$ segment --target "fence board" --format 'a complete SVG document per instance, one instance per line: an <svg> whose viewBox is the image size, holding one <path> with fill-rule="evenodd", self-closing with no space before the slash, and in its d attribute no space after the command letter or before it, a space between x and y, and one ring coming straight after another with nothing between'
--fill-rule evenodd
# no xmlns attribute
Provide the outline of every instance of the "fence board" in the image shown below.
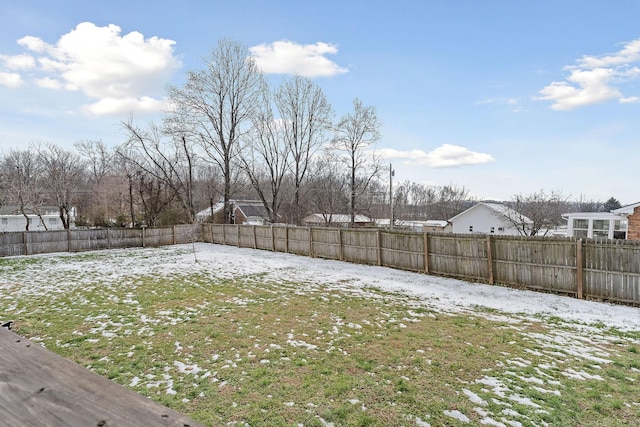
<svg viewBox="0 0 640 427"><path fill-rule="evenodd" d="M571 294L577 294L576 263L576 248L575 241L568 239L559 240L555 239L525 238L501 238L493 238L495 251L494 256L494 279L496 283L519 286L532 289Z"/></svg>
<svg viewBox="0 0 640 427"><path fill-rule="evenodd" d="M342 233L342 237L343 249L342 254L345 261L364 264L378 264L378 247L379 243L377 230L367 230L345 229Z"/></svg>
<svg viewBox="0 0 640 427"><path fill-rule="evenodd" d="M324 228L311 228L312 242L312 250L313 256L337 260L340 259L340 229Z"/></svg>
<svg viewBox="0 0 640 427"><path fill-rule="evenodd" d="M287 242L288 252L291 253L301 255L310 255L309 228L305 227L286 227L288 235Z"/></svg>
<svg viewBox="0 0 640 427"><path fill-rule="evenodd" d="M474 235L450 234L437 233L432 235L429 240L429 269L430 273L479 281L487 281L489 276L488 269L487 245L484 236Z"/></svg>
<svg viewBox="0 0 640 427"><path fill-rule="evenodd" d="M6 233L0 233L0 257L23 255L24 253L24 247L23 232L8 232Z"/></svg>
<svg viewBox="0 0 640 427"><path fill-rule="evenodd" d="M385 232L381 232L380 247L381 265L412 271L424 271L425 267L424 262L424 235L414 233L410 234Z"/></svg>

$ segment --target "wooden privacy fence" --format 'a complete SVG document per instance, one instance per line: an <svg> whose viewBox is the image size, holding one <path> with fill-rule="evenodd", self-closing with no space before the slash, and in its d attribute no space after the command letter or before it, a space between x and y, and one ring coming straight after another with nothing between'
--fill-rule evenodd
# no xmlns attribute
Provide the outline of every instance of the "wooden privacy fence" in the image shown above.
<svg viewBox="0 0 640 427"><path fill-rule="evenodd" d="M366 264L376 265L463 279L570 295L580 298L599 299L630 304L640 304L640 242L636 241L497 236L475 234L415 233L373 229L354 229L310 227L203 224L190 224L159 228L138 228L78 229L42 232L18 232L0 233L0 257L59 252L76 252L92 250L184 244L199 241L289 253Z"/></svg>
<svg viewBox="0 0 640 427"><path fill-rule="evenodd" d="M27 255L60 252L77 252L93 250L168 245L200 241L201 226L192 224L158 228L116 228L94 229L75 229L54 231L16 232L0 233L0 256Z"/></svg>
<svg viewBox="0 0 640 427"><path fill-rule="evenodd" d="M373 229L357 229L271 226L202 224L202 239L206 242L282 252L359 263L383 266L450 277L575 296L581 299L586 298L640 305L640 242L616 240L579 240L575 239L438 233L412 233Z"/></svg>

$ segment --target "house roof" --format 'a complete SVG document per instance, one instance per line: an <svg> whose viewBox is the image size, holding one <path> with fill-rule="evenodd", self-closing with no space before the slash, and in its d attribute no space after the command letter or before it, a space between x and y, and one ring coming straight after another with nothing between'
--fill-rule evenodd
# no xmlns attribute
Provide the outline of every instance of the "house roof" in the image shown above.
<svg viewBox="0 0 640 427"><path fill-rule="evenodd" d="M224 206L224 202L219 202L210 207L196 213L196 218L205 218L213 215L218 212L222 210Z"/></svg>
<svg viewBox="0 0 640 427"><path fill-rule="evenodd" d="M19 205L0 205L0 215L8 216L13 215L22 215ZM59 215L59 208L55 206L39 206L38 209L41 215ZM36 211L30 207L25 207L25 212L29 215L36 215Z"/></svg>
<svg viewBox="0 0 640 427"><path fill-rule="evenodd" d="M269 214L263 203L259 201L235 201L234 204L237 209L240 209L246 218L257 217L265 219L269 219Z"/></svg>
<svg viewBox="0 0 640 427"><path fill-rule="evenodd" d="M257 217L265 219L269 218L268 212L261 201L251 200L230 200L229 203L233 209L240 209L246 218L255 218ZM222 211L224 207L224 201L219 201L211 207L204 209L196 214L196 218L206 218L214 215Z"/></svg>
<svg viewBox="0 0 640 427"><path fill-rule="evenodd" d="M327 221L334 224L346 224L351 222L351 216L346 214L323 214L318 213L309 215L303 219L303 221L313 223L326 223ZM355 215L355 223L368 223L373 221L370 218L364 215Z"/></svg>
<svg viewBox="0 0 640 427"><path fill-rule="evenodd" d="M450 224L445 220L396 220L396 224L403 226L410 226L414 227L418 226L429 227L438 227L443 228ZM379 225L388 225L390 221L387 217L386 219L376 219L375 222Z"/></svg>
<svg viewBox="0 0 640 427"><path fill-rule="evenodd" d="M633 214L635 208L640 207L640 202L635 203L623 206L617 209L611 210L612 213L620 215L629 215Z"/></svg>
<svg viewBox="0 0 640 427"><path fill-rule="evenodd" d="M483 206L494 212L499 216L502 216L506 218L522 218L526 222L531 222L530 219L511 208L503 204L498 203L480 202L475 205L462 212L455 216L450 219L449 222L454 222L454 220L481 206Z"/></svg>
<svg viewBox="0 0 640 427"><path fill-rule="evenodd" d="M567 220L571 218L588 219L592 218L595 219L621 219L621 215L613 213L613 212L574 212L566 213L562 214L562 218L567 219Z"/></svg>

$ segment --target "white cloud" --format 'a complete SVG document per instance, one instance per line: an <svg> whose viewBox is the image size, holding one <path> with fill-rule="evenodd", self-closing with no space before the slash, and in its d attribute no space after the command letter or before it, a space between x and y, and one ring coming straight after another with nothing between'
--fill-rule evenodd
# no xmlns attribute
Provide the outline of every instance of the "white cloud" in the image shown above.
<svg viewBox="0 0 640 427"><path fill-rule="evenodd" d="M258 66L267 74L298 74L302 76L311 78L332 76L348 72L348 70L339 66L335 63L325 57L325 55L337 53L338 49L333 45L321 42L313 44L302 45L289 41L277 41L270 44L260 44L249 49Z"/></svg>
<svg viewBox="0 0 640 427"><path fill-rule="evenodd" d="M40 53L44 53L48 46L44 41L37 37L31 36L25 36L18 40L17 43L22 46L34 52Z"/></svg>
<svg viewBox="0 0 640 427"><path fill-rule="evenodd" d="M153 98L144 96L139 98L129 97L131 98L103 98L99 101L90 105L84 106L84 111L91 115L104 115L125 114L132 111L135 111L143 113L148 112L155 112L163 109L165 104L164 100L160 100Z"/></svg>
<svg viewBox="0 0 640 427"><path fill-rule="evenodd" d="M620 101L622 103L640 103L640 97L636 96L630 96L632 97L621 98Z"/></svg>
<svg viewBox="0 0 640 427"><path fill-rule="evenodd" d="M21 54L12 56L0 55L0 59L2 59L6 67L12 70L26 70L34 68L36 64L36 62L33 56L26 54Z"/></svg>
<svg viewBox="0 0 640 427"><path fill-rule="evenodd" d="M593 68L608 67L627 64L640 61L640 39L638 39L633 41L626 43L622 49L618 52L613 54L608 54L598 57L584 55L578 62L578 67L583 68Z"/></svg>
<svg viewBox="0 0 640 427"><path fill-rule="evenodd" d="M520 112L521 110L520 104L518 100L514 98L499 97L497 98L487 98L480 100L475 103L478 105L489 105L506 106L510 111L515 112Z"/></svg>
<svg viewBox="0 0 640 427"><path fill-rule="evenodd" d="M63 88L63 84L61 81L47 77L43 77L45 78L36 79L36 85L43 88L55 90L58 90Z"/></svg>
<svg viewBox="0 0 640 427"><path fill-rule="evenodd" d="M388 160L395 159L404 159L409 164L420 165L435 168L456 167L468 165L482 164L494 162L496 160L490 154L474 152L464 147L448 144L444 144L430 152L425 152L421 150L401 151L389 148L377 150L377 154Z"/></svg>
<svg viewBox="0 0 640 427"><path fill-rule="evenodd" d="M640 62L640 39L626 43L619 52L600 56L584 56L574 65L565 67L570 73L565 81L551 83L539 91L540 96L533 98L539 100L553 101L551 108L555 110L570 110L585 106L617 99L621 103L628 103L636 96L625 96L618 86L635 79L640 78L640 68L630 66L635 62Z"/></svg>
<svg viewBox="0 0 640 427"><path fill-rule="evenodd" d="M3 86L11 88L16 88L20 86L24 83L20 75L16 73L9 73L0 71L0 86Z"/></svg>
<svg viewBox="0 0 640 427"><path fill-rule="evenodd" d="M614 99L621 99L622 95L619 90L609 84L614 76L614 70L603 68L597 68L590 70L574 70L568 78L568 82L553 82L540 91L541 96L537 97L538 100L551 100L555 103L550 107L555 110L569 110Z"/></svg>
<svg viewBox="0 0 640 427"><path fill-rule="evenodd" d="M174 41L155 37L145 39L141 33L135 31L121 36L121 28L113 24L103 27L99 27L89 21L77 25L75 29L64 35L53 46L34 36L27 36L18 40L18 44L35 53L38 66L37 71L43 74L34 80L38 86L51 89L77 90L96 101L84 109L93 114L110 114L123 111L156 111L162 108L163 101L151 97L162 90L173 72L181 66L178 59L173 56Z"/></svg>

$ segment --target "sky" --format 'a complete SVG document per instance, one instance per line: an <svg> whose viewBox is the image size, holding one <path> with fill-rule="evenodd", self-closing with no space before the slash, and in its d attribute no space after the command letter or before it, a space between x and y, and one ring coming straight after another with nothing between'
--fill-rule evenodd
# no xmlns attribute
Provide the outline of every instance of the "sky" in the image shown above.
<svg viewBox="0 0 640 427"><path fill-rule="evenodd" d="M99 140L112 147L126 140L121 123L130 119L142 125L161 119L167 85L183 85L187 71L204 69L204 59L223 37L243 43L274 85L294 73L310 78L320 86L339 117L352 111L354 98L376 108L383 135L373 148L395 169L394 183L409 181L429 185L458 185L479 199L510 200L517 194L558 192L572 200L606 200L613 196L624 205L640 201L640 187L635 168L640 164L640 2L629 0L606 2L591 0L540 0L533 2L459 0L455 2L441 0L259 1L230 2L185 0L144 2L135 0L100 2L62 0L57 2L0 0L0 154L46 141L71 149L76 141Z"/></svg>

